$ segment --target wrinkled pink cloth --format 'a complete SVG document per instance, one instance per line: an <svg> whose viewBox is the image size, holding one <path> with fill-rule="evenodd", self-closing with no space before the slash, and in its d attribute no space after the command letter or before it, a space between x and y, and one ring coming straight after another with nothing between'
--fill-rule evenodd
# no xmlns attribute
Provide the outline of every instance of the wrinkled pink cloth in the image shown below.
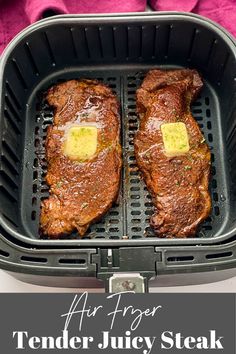
<svg viewBox="0 0 236 354"><path fill-rule="evenodd" d="M150 0L150 3L153 9L161 11L181 11L192 12L209 18L224 27L236 37L236 0Z"/></svg>
<svg viewBox="0 0 236 354"><path fill-rule="evenodd" d="M30 24L44 17L46 13L67 14L71 13L75 14L104 13L136 12L145 11L147 3L147 0L0 0L0 54L8 43L17 33ZM190 11L210 18L223 26L236 36L236 0L150 0L149 2L153 10L160 11Z"/></svg>

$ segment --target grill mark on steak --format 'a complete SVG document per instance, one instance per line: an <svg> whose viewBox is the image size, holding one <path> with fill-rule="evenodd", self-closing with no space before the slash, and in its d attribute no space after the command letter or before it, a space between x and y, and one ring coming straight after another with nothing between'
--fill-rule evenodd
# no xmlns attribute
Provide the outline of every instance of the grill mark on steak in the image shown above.
<svg viewBox="0 0 236 354"><path fill-rule="evenodd" d="M40 233L51 238L58 238L69 234L76 229L81 237L85 234L90 224L101 218L109 209L117 198L119 189L121 166L120 128L119 105L110 88L93 80L72 80L53 86L47 93L48 104L54 107L54 117L53 124L47 129L46 148L46 157L48 165L46 181L50 188L50 196L41 203ZM96 125L98 129L98 142L96 156L85 162L73 161L63 154L63 139L66 129L76 124Z"/></svg>
<svg viewBox="0 0 236 354"><path fill-rule="evenodd" d="M209 191L210 161L211 157L209 148L205 141L198 125L190 111L190 102L195 99L203 84L198 72L194 70L183 69L181 70L152 70L148 72L141 86L136 93L137 109L140 119L140 126L134 140L134 146L137 163L151 195L155 209L150 221L156 235L160 237L177 238L182 238L194 236L200 223L209 216L211 209L211 201ZM164 146L160 127L162 123L181 122L185 123L188 133L190 148L189 152L183 155L169 158L164 153Z"/></svg>

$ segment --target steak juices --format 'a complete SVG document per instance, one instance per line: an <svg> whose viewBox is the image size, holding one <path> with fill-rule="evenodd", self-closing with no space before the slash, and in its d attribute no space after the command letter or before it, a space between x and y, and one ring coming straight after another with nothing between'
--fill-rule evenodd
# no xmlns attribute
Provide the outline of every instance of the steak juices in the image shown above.
<svg viewBox="0 0 236 354"><path fill-rule="evenodd" d="M54 238L69 234L76 229L79 235L83 236L91 223L96 221L107 212L118 195L121 167L120 124L117 100L108 87L93 80L72 80L54 86L47 92L47 102L55 108L54 123L48 128L46 144L46 156L48 163L46 180L50 188L50 197L42 202L40 225L41 234ZM209 216L211 208L211 201L208 189L210 172L210 152L197 123L190 113L190 102L195 99L203 84L196 70L184 69L180 70L150 70L137 92L137 109L140 119L140 127L134 139L135 156L145 182L151 194L155 209L150 223L158 237L189 237L194 236L200 223Z"/></svg>

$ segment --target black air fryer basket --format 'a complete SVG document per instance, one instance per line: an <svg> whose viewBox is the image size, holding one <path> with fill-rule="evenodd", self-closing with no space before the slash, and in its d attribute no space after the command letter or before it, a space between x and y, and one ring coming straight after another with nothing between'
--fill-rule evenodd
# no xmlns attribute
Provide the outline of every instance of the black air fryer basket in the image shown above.
<svg viewBox="0 0 236 354"><path fill-rule="evenodd" d="M77 277L95 277L106 280L124 276L147 280L156 275L196 272L233 268L236 264L236 73L236 42L224 29L212 22L199 16L175 12L142 15L78 16L59 16L41 21L29 27L18 35L5 50L0 63L1 88L0 139L1 162L0 169L0 264L2 268L12 272L19 278L27 281L52 285L68 285L65 279L73 280ZM95 78L110 86L121 102L121 116L123 159L122 181L118 201L101 221L92 225L85 238L79 239L75 233L68 240L43 240L39 238L38 227L41 201L48 196L48 188L44 179L47 167L45 159L45 140L47 127L52 123L53 112L43 99L43 93L53 84L73 78ZM204 222L195 238L185 239L160 239L155 237L149 225L149 218L153 211L151 198L137 168L133 148L133 138L138 126L135 99L135 92L149 68L164 68L188 67L197 69L204 79L204 89L192 106L192 113L202 130L211 150L212 162L211 194L213 207L211 216ZM79 284L71 282L71 286Z"/></svg>

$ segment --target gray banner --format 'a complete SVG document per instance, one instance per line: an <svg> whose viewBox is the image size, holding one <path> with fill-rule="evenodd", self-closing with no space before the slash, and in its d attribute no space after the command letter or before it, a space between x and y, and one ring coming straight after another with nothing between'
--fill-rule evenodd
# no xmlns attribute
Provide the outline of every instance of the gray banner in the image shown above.
<svg viewBox="0 0 236 354"><path fill-rule="evenodd" d="M167 353L218 353L235 354L235 294L152 294L138 295L124 293L111 295L106 294L1 294L0 306L1 322L0 340L1 346L0 352L6 354L60 351L60 353L74 353L78 351L88 353L138 353L142 354Z"/></svg>

